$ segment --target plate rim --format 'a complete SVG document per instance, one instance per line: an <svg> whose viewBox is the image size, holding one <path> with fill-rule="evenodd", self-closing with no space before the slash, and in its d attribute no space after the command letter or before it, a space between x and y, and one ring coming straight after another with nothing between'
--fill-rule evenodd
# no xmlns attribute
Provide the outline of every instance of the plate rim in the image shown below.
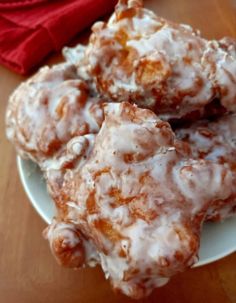
<svg viewBox="0 0 236 303"><path fill-rule="evenodd" d="M41 218L48 224L52 223L50 221L50 220L43 210L39 206L38 202L37 202L29 189L26 179L23 166L23 160L18 154L17 156L17 167L21 182L23 186L23 188L31 204Z"/></svg>

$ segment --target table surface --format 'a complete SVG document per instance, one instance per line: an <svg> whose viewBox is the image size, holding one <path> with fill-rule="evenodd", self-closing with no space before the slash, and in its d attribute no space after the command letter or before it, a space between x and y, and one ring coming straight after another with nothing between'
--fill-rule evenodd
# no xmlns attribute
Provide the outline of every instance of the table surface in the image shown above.
<svg viewBox="0 0 236 303"><path fill-rule="evenodd" d="M50 253L47 242L42 238L42 232L46 225L31 206L22 188L16 168L16 153L5 137L4 115L8 97L12 91L24 78L4 68L0 67L0 190L1 194L0 201L0 302L5 303L45 303L52 303L117 302L134 302L121 295L114 294L100 269L85 269L76 271L60 268L55 262ZM226 258L203 267L192 269L175 277L164 287L154 291L150 297L140 302L181 303L236 303L236 252ZM236 37L236 0L145 0L145 6L151 8L160 15L181 23L187 23L201 30L202 34L208 38L220 38L226 35ZM53 55L47 63L57 62L61 59L60 55Z"/></svg>

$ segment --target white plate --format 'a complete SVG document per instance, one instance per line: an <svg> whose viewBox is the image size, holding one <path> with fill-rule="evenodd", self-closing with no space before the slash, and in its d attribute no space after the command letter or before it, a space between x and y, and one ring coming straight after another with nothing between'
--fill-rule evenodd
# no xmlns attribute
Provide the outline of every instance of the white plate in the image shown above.
<svg viewBox="0 0 236 303"><path fill-rule="evenodd" d="M199 266L207 264L220 259L236 251L236 216L221 223L205 223L202 231L199 261L195 266ZM42 174L37 166L30 161L23 160L19 156L17 159L18 168L21 180L25 190L32 204L41 217L49 224L55 213L55 207L47 192L45 183Z"/></svg>

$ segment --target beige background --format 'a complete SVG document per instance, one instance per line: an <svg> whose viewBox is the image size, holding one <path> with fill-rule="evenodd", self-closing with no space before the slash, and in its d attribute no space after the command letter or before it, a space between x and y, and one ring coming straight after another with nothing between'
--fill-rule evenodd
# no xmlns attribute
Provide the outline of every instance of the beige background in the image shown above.
<svg viewBox="0 0 236 303"><path fill-rule="evenodd" d="M14 149L5 139L4 121L5 109L8 97L12 91L24 78L11 72L0 66L0 112L1 116L0 123L0 303L47 303L122 302L134 302L120 295L115 295L110 288L100 269L88 269L76 271L60 268L53 259L46 244L41 235L46 225L36 213L28 201L20 183L16 168L15 155ZM174 277L168 285L155 291L149 298L140 302L181 303L236 303L236 253L224 259L204 267L194 269ZM146 0L145 5L163 16L178 22L187 23L201 30L204 36L210 38L219 38L225 35L236 36L236 3L231 0ZM60 55L55 55L50 58L49 63L60 60Z"/></svg>

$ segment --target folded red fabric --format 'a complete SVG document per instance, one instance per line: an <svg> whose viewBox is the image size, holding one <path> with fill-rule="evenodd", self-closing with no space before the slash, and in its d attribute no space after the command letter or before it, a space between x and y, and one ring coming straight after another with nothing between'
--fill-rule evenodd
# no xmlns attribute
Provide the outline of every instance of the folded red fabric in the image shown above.
<svg viewBox="0 0 236 303"><path fill-rule="evenodd" d="M49 0L0 0L0 9L10 9L21 8L31 6L37 4L41 2L47 1Z"/></svg>
<svg viewBox="0 0 236 303"><path fill-rule="evenodd" d="M59 1L31 0L17 1L0 1L0 62L15 71L22 74L29 72L32 68L36 66L52 51L57 51L78 33L90 25L98 18L110 12L118 0L63 0Z"/></svg>

